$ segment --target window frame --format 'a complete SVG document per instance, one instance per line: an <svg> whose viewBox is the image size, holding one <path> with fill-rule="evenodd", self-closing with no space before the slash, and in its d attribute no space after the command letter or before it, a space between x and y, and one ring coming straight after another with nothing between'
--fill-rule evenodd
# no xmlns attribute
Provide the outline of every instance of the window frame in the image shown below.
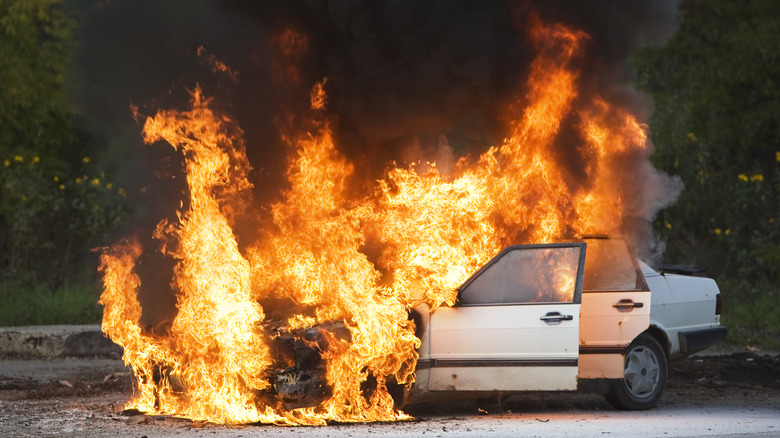
<svg viewBox="0 0 780 438"><path fill-rule="evenodd" d="M569 242L565 243L530 244L514 245L505 248L473 274L457 289L457 300L454 307L473 307L496 306L540 305L561 304L581 304L583 290L584 274L584 268L587 246L587 242ZM461 296L462 290L467 287L493 265L508 253L513 251L533 249L555 249L558 248L580 248L576 267L577 271L575 281L573 297L571 301L518 302L506 303L463 303Z"/></svg>
<svg viewBox="0 0 780 438"><path fill-rule="evenodd" d="M632 247L629 243L627 237L623 235L586 235L581 238L584 244L591 240L604 240L621 241L627 251L628 257L633 268L636 278L636 286L632 289L623 288L607 289L584 289L584 275L583 278L583 293L598 293L621 292L649 292L650 290L643 273L638 263L638 260L635 255Z"/></svg>

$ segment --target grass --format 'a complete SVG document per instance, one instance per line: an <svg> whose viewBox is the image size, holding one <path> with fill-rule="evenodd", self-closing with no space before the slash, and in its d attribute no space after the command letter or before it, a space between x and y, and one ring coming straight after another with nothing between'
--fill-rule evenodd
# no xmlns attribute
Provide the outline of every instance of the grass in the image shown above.
<svg viewBox="0 0 780 438"><path fill-rule="evenodd" d="M102 308L97 303L100 292L94 285L84 285L74 286L53 290L41 287L17 287L7 284L0 284L0 298L3 302L0 306L0 326L54 325L59 324L93 324L100 323L102 315Z"/></svg>
<svg viewBox="0 0 780 438"><path fill-rule="evenodd" d="M780 302L780 285L769 282L752 283L743 280L726 279L718 281L723 302L721 323L729 328L729 333L725 342L730 344L774 350L780 350L780 313L777 309Z"/></svg>

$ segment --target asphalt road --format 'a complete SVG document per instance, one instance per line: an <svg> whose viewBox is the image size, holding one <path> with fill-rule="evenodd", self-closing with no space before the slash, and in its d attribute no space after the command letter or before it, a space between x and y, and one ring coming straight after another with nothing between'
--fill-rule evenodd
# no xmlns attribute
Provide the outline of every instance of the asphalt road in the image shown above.
<svg viewBox="0 0 780 438"><path fill-rule="evenodd" d="M132 390L129 374L120 361L103 359L0 360L0 436L119 437L176 437L180 436L233 437L266 436L274 437L301 436L311 437L362 436L502 437L509 436L542 437L748 437L780 437L780 362L778 357L740 354L726 357L694 358L673 364L664 400L658 407L645 412L623 412L612 409L599 395L591 393L531 393L513 397L499 405L491 399L425 407L412 412L416 420L397 423L369 424L338 424L325 427L282 427L266 425L227 426L198 423L169 417L125 416L120 413Z"/></svg>

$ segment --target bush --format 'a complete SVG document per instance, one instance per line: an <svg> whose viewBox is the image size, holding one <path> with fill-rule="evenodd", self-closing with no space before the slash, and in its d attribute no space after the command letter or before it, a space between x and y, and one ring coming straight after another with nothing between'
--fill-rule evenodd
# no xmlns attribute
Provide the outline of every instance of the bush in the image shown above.
<svg viewBox="0 0 780 438"><path fill-rule="evenodd" d="M0 249L0 281L15 286L3 289L0 298L5 300L9 290L63 290L66 295L71 285L94 282L97 277L95 257L90 255L90 248L103 243L107 232L122 222L124 215L124 193L113 184L93 158L99 147L92 139L65 92L65 73L72 46L72 32L76 25L58 0L12 0L0 2L0 106Z"/></svg>
<svg viewBox="0 0 780 438"><path fill-rule="evenodd" d="M78 173L61 170L62 166L50 165L38 156L14 155L3 159L0 177L0 214L4 231L2 237L3 257L3 277L7 280L59 288L73 282L85 281L77 266L85 259L90 247L109 230L118 225L124 217L123 191L107 180L104 173L90 165L90 157L83 157Z"/></svg>
<svg viewBox="0 0 780 438"><path fill-rule="evenodd" d="M704 265L720 285L724 302L724 323L730 326L729 342L775 344L771 338L780 334L780 320L771 312L780 302L777 285L780 281L780 230L778 223L780 192L780 89L775 85L780 73L780 53L775 49L780 43L780 4L770 0L750 0L743 2L712 2L701 0L684 0L681 4L681 28L664 48L641 51L634 59L638 87L648 92L655 100L655 110L650 126L656 150L653 160L658 168L682 178L686 188L677 203L659 214L654 230L667 242L666 260L672 263L694 263Z"/></svg>
<svg viewBox="0 0 780 438"><path fill-rule="evenodd" d="M780 350L780 314L776 310L777 303L780 296L780 285L766 282L756 283L731 279L727 279L719 285L722 291L723 303L722 323L730 327L728 338L728 342L740 345L766 348Z"/></svg>

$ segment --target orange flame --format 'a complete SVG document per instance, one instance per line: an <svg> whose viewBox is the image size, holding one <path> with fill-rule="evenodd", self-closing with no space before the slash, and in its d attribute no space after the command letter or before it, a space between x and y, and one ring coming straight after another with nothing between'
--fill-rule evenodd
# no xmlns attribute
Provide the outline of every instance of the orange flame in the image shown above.
<svg viewBox="0 0 780 438"><path fill-rule="evenodd" d="M333 388L333 395L323 406L325 418L341 421L385 421L399 419L401 415L393 410L393 402L385 388L386 377L394 375L397 382L405 382L409 379L417 357L415 349L419 344L402 300L390 291L379 287L379 272L360 250L365 239L361 231L359 217L360 208L351 208L344 199L345 180L353 168L336 152L327 123L317 135L309 135L297 142L298 157L291 165L288 174L292 187L286 192L284 202L273 205L273 217L278 231L266 241L250 250L256 287L261 291L272 291L278 296L284 296L299 304L316 306L315 314L307 322L343 321L351 333L351 344L337 346L327 353L328 360L327 381ZM377 389L369 400L361 394L361 383L366 381L370 373L377 381ZM324 93L320 82L312 94L312 109L324 110Z"/></svg>
<svg viewBox="0 0 780 438"><path fill-rule="evenodd" d="M452 174L441 174L432 162L424 175L411 168L392 168L378 184L377 193L358 200L344 192L354 167L337 151L327 122L319 122L311 132L287 139L297 153L287 171L290 187L271 208L273 225L262 232L262 239L241 253L230 223L241 212L240 193L251 187L246 175L250 169L238 131L228 118L214 114L198 89L192 93L192 108L187 111L162 111L145 122L145 142L164 141L182 152L186 163L189 198L175 224L161 222L154 236L162 242L163 251L177 260L172 282L178 298L178 311L166 334L151 334L139 326L141 310L136 294L141 280L133 270L143 250L135 240L120 243L104 253L101 260L105 289L100 301L104 308L103 330L124 348L124 359L136 372L138 392L127 407L221 423L270 422L292 424L323 424L327 421L388 421L407 417L394 407L387 385L413 383L419 342L407 312L413 305L426 304L432 308L454 304L457 287L505 245L528 242L548 242L585 233L618 231L622 220L622 197L614 175L621 163L612 157L647 149L644 128L632 117L597 97L590 101L577 99L580 87L574 61L583 55L587 35L561 26L534 23L530 32L539 54L531 66L523 112L511 126L509 138L473 161L463 157ZM268 396L274 374L291 365L289 359L276 357L271 345L281 332L308 329L334 322L342 323L350 335L342 337L323 329L325 342L314 344L325 362L331 396L314 408L288 409ZM577 151L587 158L588 185L568 185L566 172L552 152L563 117L577 116L584 144ZM316 85L311 94L312 119L325 119L325 81ZM376 265L362 249L371 234L385 247ZM572 291L573 273L560 271L553 286L560 291Z"/></svg>
<svg viewBox="0 0 780 438"><path fill-rule="evenodd" d="M166 242L165 250L178 260L174 281L178 296L178 312L166 338L153 341L157 348L149 350L138 326L138 315L104 317L103 329L113 340L128 335L114 325L118 320L130 325L134 338L124 344L126 361L132 365L138 379L140 394L131 405L141 410L165 412L218 422L251 422L277 418L257 410L254 393L270 385L262 376L269 363L268 354L258 324L264 317L262 309L250 293L250 264L240 253L228 220L214 194L218 191L224 200L250 185L246 177L248 165L240 148L235 148L228 134L229 120L215 116L197 89L192 96L192 109L186 112L164 111L145 121L144 134L147 143L163 140L184 153L187 165L187 180L190 191L190 208L180 213L178 225L159 224L156 236ZM109 281L136 258L140 250L136 244L121 258L103 255L102 266L105 271L106 291L101 300L107 310L115 305L108 293L120 285ZM137 276L125 272L134 286L138 284ZM167 375L155 378L161 371Z"/></svg>

